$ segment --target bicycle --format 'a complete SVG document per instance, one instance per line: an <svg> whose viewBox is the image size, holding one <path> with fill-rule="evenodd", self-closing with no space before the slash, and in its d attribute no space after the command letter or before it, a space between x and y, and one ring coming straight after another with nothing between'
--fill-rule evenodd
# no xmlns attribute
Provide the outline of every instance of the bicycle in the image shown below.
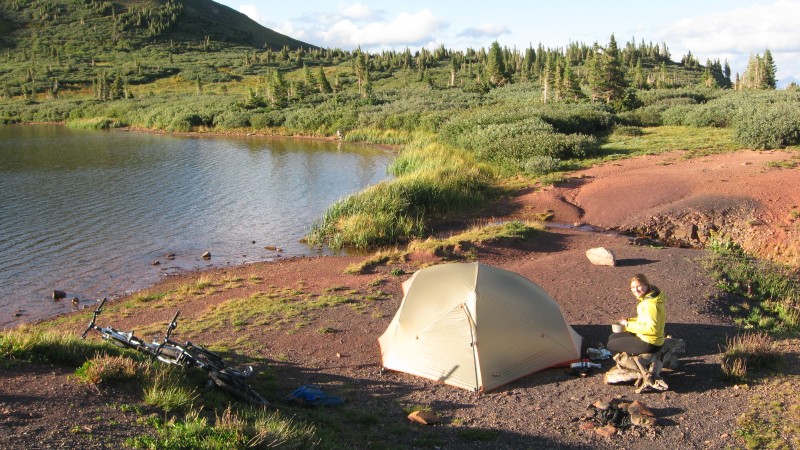
<svg viewBox="0 0 800 450"><path fill-rule="evenodd" d="M218 354L188 341L182 344L171 339L171 333L176 328L180 311L177 311L167 327L164 337L160 343L152 342L151 346L154 350L154 356L160 361L170 364L187 367L197 367L208 371L209 381L224 391L241 400L258 405L268 406L269 402L243 380L253 375L253 370L251 366L240 369L228 363Z"/></svg>
<svg viewBox="0 0 800 450"><path fill-rule="evenodd" d="M258 405L266 406L270 403L243 380L252 375L253 369L249 366L242 370L230 365L219 355L204 348L188 342L181 344L170 339L170 334L177 326L178 310L168 326L164 339L160 343L156 342L148 343L135 336L133 332L121 331L109 326L96 326L97 317L101 314L107 298L103 298L95 310L87 328L81 335L81 339L85 339L88 333L92 330L99 332L103 338L120 347L132 349L165 363L186 367L196 367L206 370L209 376L209 385L213 385L241 400Z"/></svg>
<svg viewBox="0 0 800 450"><path fill-rule="evenodd" d="M108 298L103 298L95 310L91 320L86 329L81 335L81 339L85 339L90 330L94 330L100 333L103 338L111 343L120 347L132 349L140 352L152 357L155 355L149 344L148 344L134 335L134 332L129 332L121 331L109 326L102 327L96 325L96 320Z"/></svg>

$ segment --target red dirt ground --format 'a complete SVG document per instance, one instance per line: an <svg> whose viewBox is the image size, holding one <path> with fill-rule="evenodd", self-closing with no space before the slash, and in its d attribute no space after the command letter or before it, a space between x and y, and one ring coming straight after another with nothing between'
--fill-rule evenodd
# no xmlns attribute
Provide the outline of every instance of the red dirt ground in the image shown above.
<svg viewBox="0 0 800 450"><path fill-rule="evenodd" d="M581 379L556 368L533 374L477 398L473 393L401 373L382 371L377 339L389 323L401 300L400 283L412 273L437 258L417 255L405 263L380 267L365 275L345 275L344 269L362 257L296 258L277 263L262 263L168 278L156 290L182 285L199 277L240 277L247 281L236 287L180 303L182 322L195 320L212 305L260 292L293 289L320 296L335 290L360 299L373 293L378 299L316 310L286 323L274 323L248 330L249 344L231 344L237 336L222 330L191 334L192 341L204 343L226 342L237 354L246 354L275 381L276 390L266 394L276 407L290 414L305 412L280 401L297 386L312 383L346 399L346 405L325 410L344 425L343 444L350 428L372 439L344 447L501 448L617 449L716 448L739 445L733 432L736 416L747 409L752 397L768 388L757 384L742 389L720 381L719 354L727 339L738 332L730 319L720 313L729 299L717 290L703 268L705 232L714 228L738 239L748 250L797 266L800 199L800 168L778 168L776 162L792 160L793 153L743 151L684 160L679 153L622 160L581 171L557 187L527 190L495 206L485 215L496 220L526 219L551 209L554 223L594 227L554 226L525 241L485 243L471 250L479 261L518 272L536 282L558 301L567 319L584 339L584 347L595 347L607 337L612 320L634 314L635 302L628 292L628 279L637 272L643 272L669 296L667 332L688 342L682 369L664 372L669 392L636 394L632 385L604 385L601 371ZM106 448L130 435L153 432L115 405L137 402L137 389L92 388L77 383L65 368L18 365L0 371L0 448ZM656 427L632 429L608 438L580 427L589 403L614 396L645 403L659 417ZM174 310L164 307L112 322L119 329L135 329L168 322ZM441 416L442 424L430 427L410 426L402 407L428 405ZM616 252L616 267L594 266L587 261L585 250L602 246ZM664 248L648 245L621 232L635 229L684 246ZM469 431L489 430L489 440ZM696 236L680 231L694 226ZM613 364L606 360L603 371Z"/></svg>

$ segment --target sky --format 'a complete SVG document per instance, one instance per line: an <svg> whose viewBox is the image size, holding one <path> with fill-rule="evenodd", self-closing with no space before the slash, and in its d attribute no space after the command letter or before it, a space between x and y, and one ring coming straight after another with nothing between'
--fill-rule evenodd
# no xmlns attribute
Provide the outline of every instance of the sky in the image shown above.
<svg viewBox="0 0 800 450"><path fill-rule="evenodd" d="M496 40L501 46L523 50L529 47L564 48L572 42L607 45L612 33L621 48L627 42L666 43L675 62L690 51L704 65L708 59L729 62L732 72L742 74L751 55L762 54L769 48L777 67L778 87L793 81L800 82L800 0L734 0L718 1L696 0L672 0L668 2L656 2L621 0L568 0L543 4L537 1L490 2L485 0L431 1L404 0L391 2L370 0L347 2L308 0L295 3L284 0L215 0L247 15L267 28L316 46L349 50L359 48L369 51L433 48L441 46L454 50L488 48Z"/></svg>

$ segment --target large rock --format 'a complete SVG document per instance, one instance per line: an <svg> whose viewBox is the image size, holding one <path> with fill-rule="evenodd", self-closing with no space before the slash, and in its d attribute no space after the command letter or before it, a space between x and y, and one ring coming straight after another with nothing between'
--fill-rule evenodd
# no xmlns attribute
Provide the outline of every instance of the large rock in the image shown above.
<svg viewBox="0 0 800 450"><path fill-rule="evenodd" d="M616 261L614 253L610 250L603 247L596 247L598 248L593 248L586 251L586 255L590 262L595 265L608 266L616 266Z"/></svg>

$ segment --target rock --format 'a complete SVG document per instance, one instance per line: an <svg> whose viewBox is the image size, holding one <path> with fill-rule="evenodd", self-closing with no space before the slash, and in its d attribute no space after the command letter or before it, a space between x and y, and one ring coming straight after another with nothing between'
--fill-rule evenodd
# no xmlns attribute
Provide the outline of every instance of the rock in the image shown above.
<svg viewBox="0 0 800 450"><path fill-rule="evenodd" d="M600 435L609 438L616 434L617 428L612 425L607 425L599 428L595 428L595 432Z"/></svg>
<svg viewBox="0 0 800 450"><path fill-rule="evenodd" d="M589 422L584 422L580 424L580 429L585 430L592 430L596 428L596 427L593 423Z"/></svg>
<svg viewBox="0 0 800 450"><path fill-rule="evenodd" d="M74 297L73 299L72 297L71 304L74 305L72 306L76 308L78 307L80 302L78 297Z"/></svg>
<svg viewBox="0 0 800 450"><path fill-rule="evenodd" d="M165 259L166 258L169 260L174 260L176 255L174 254L176 253L169 253L165 255Z"/></svg>
<svg viewBox="0 0 800 450"><path fill-rule="evenodd" d="M656 416L652 411L643 404L638 401L635 401L628 405L627 410L629 412L632 424L642 426L652 426L656 424Z"/></svg>
<svg viewBox="0 0 800 450"><path fill-rule="evenodd" d="M424 411L414 411L408 415L408 419L412 422L424 425L431 425L436 424L440 422L439 418L434 414L430 412Z"/></svg>
<svg viewBox="0 0 800 450"><path fill-rule="evenodd" d="M206 252L202 254L202 258L205 259L210 259L211 257L211 253L208 251L206 251Z"/></svg>
<svg viewBox="0 0 800 450"><path fill-rule="evenodd" d="M62 299L66 297L66 292L59 290L53 290L52 297L55 300Z"/></svg>
<svg viewBox="0 0 800 450"><path fill-rule="evenodd" d="M152 264L150 265L157 266L161 264L159 260L155 260L151 263Z"/></svg>
<svg viewBox="0 0 800 450"><path fill-rule="evenodd" d="M282 252L282 249L275 246L270 245L264 247L266 250L278 252Z"/></svg>
<svg viewBox="0 0 800 450"><path fill-rule="evenodd" d="M616 261L615 256L613 252L603 247L596 247L598 248L593 248L586 251L586 255L590 262L595 265L608 266L616 266Z"/></svg>

